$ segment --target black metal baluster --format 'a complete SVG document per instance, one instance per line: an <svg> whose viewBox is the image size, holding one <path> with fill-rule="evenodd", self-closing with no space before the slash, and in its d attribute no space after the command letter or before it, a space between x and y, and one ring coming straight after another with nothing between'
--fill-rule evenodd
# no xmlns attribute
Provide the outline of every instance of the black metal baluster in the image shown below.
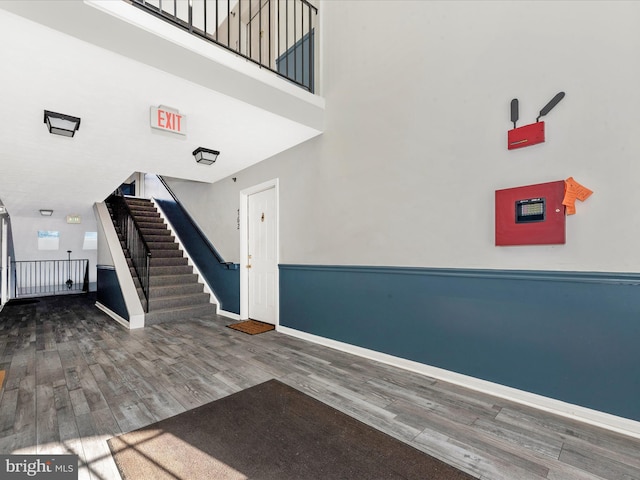
<svg viewBox="0 0 640 480"><path fill-rule="evenodd" d="M285 77L290 78L289 71L289 45L288 38L289 40L288 33L289 20L288 9L288 1L285 1L285 28L286 32L285 37Z"/></svg>
<svg viewBox="0 0 640 480"><path fill-rule="evenodd" d="M262 59L262 0L259 0L258 24L258 44L259 60L259 64L262 65L263 64Z"/></svg>
<svg viewBox="0 0 640 480"><path fill-rule="evenodd" d="M294 14L293 12L294 34L293 52L294 58L294 80L298 82L297 67L297 23L296 4L296 0L293 0Z"/></svg>
<svg viewBox="0 0 640 480"><path fill-rule="evenodd" d="M305 82L305 66L304 43L305 36L304 23L304 5L305 4L301 3L301 43L300 45L301 57L302 66L301 64L302 77L301 81L304 86Z"/></svg>
<svg viewBox="0 0 640 480"><path fill-rule="evenodd" d="M312 56L312 43L314 40L314 35L312 35L313 29L312 24L312 20L313 20L311 7L309 5L308 10L308 23L309 27L308 36L308 55L309 67L308 69L309 83L308 87L310 92L313 93L314 91L314 60Z"/></svg>
<svg viewBox="0 0 640 480"><path fill-rule="evenodd" d="M207 20L207 7L208 3L206 0L203 5L204 22L203 26L204 30L204 35L206 36L208 35ZM217 6L217 1L216 4Z"/></svg>

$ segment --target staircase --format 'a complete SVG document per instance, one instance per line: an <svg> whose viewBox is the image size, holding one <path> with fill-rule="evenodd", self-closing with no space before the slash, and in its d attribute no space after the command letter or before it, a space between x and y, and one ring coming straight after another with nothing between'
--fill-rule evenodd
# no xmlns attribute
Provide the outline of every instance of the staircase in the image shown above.
<svg viewBox="0 0 640 480"><path fill-rule="evenodd" d="M175 239L157 210L150 200L124 197L136 222L140 228L141 233L151 252L149 302L148 311L145 315L145 325L190 318L203 315L216 313L215 305L210 303L210 295L203 292L203 285L198 282L197 277ZM146 311L146 299L128 252L121 237L121 243L143 307Z"/></svg>

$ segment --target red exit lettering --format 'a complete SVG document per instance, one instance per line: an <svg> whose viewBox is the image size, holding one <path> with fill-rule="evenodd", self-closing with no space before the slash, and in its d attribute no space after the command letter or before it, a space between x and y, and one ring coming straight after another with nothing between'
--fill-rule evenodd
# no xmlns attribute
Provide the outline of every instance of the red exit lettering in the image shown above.
<svg viewBox="0 0 640 480"><path fill-rule="evenodd" d="M159 127L164 129L173 130L177 132L181 132L181 125L182 115L179 114L158 109L157 114L157 122Z"/></svg>
<svg viewBox="0 0 640 480"><path fill-rule="evenodd" d="M150 124L151 128L163 130L182 135L186 135L187 125L187 116L179 113L178 109L173 108L162 105L150 107Z"/></svg>

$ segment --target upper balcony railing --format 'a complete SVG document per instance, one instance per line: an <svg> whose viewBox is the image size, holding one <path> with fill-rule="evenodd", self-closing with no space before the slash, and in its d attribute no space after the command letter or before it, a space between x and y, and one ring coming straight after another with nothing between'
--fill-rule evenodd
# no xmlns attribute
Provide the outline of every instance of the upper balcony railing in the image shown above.
<svg viewBox="0 0 640 480"><path fill-rule="evenodd" d="M255 63L276 73L303 88L313 93L315 89L315 79L318 45L317 24L318 9L306 0L125 0L200 37L223 47Z"/></svg>

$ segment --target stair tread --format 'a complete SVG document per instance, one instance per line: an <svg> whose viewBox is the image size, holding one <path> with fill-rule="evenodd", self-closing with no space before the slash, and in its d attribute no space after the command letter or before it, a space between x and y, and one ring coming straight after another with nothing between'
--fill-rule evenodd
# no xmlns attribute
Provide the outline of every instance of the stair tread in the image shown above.
<svg viewBox="0 0 640 480"><path fill-rule="evenodd" d="M184 278L186 276L192 276L196 275L192 273L189 273L185 274L170 274L158 275L154 276L154 279L161 280L165 280L176 279L176 280Z"/></svg>
<svg viewBox="0 0 640 480"><path fill-rule="evenodd" d="M171 265L167 266L151 266L151 276L162 275L180 274L182 273L186 274L193 273L192 267L188 265Z"/></svg>
<svg viewBox="0 0 640 480"><path fill-rule="evenodd" d="M145 315L145 324L150 325L177 320L185 320L192 316L212 315L216 315L216 304L208 303L195 306L187 306L169 309L161 309L150 312Z"/></svg>
<svg viewBox="0 0 640 480"><path fill-rule="evenodd" d="M147 241L147 244L151 250L157 249L158 250L171 250L178 249L179 247L177 243L173 242L163 242Z"/></svg>
<svg viewBox="0 0 640 480"><path fill-rule="evenodd" d="M150 234L142 234L145 236L145 240L149 243L164 242L175 242L175 238L173 235L167 234L169 235L162 234L158 235Z"/></svg>
<svg viewBox="0 0 640 480"><path fill-rule="evenodd" d="M150 277L151 287L175 286L179 286L194 283L198 283L198 278L196 274L190 273L183 273L185 274L165 275L154 275Z"/></svg>
<svg viewBox="0 0 640 480"><path fill-rule="evenodd" d="M192 305L188 305L176 307L172 307L153 310L153 311L147 313L164 313L174 311L183 311L201 309L204 307L210 306L214 308L216 304L212 303L204 303L202 304Z"/></svg>
<svg viewBox="0 0 640 480"><path fill-rule="evenodd" d="M164 267L175 266L188 266L188 259L183 256L153 256L152 254L150 268Z"/></svg>
<svg viewBox="0 0 640 480"><path fill-rule="evenodd" d="M200 297L204 295L208 295L210 294L203 292L205 291L201 291L199 292L194 292L184 293L176 295L162 295L162 297L156 297L156 299L161 298L164 300L170 300L173 298L196 297Z"/></svg>
<svg viewBox="0 0 640 480"><path fill-rule="evenodd" d="M203 293L203 285L196 282L188 282L190 283L165 285L152 285L150 288L150 296L155 299L160 298L189 295L192 294L199 294ZM177 296L175 293L176 291L181 291Z"/></svg>

